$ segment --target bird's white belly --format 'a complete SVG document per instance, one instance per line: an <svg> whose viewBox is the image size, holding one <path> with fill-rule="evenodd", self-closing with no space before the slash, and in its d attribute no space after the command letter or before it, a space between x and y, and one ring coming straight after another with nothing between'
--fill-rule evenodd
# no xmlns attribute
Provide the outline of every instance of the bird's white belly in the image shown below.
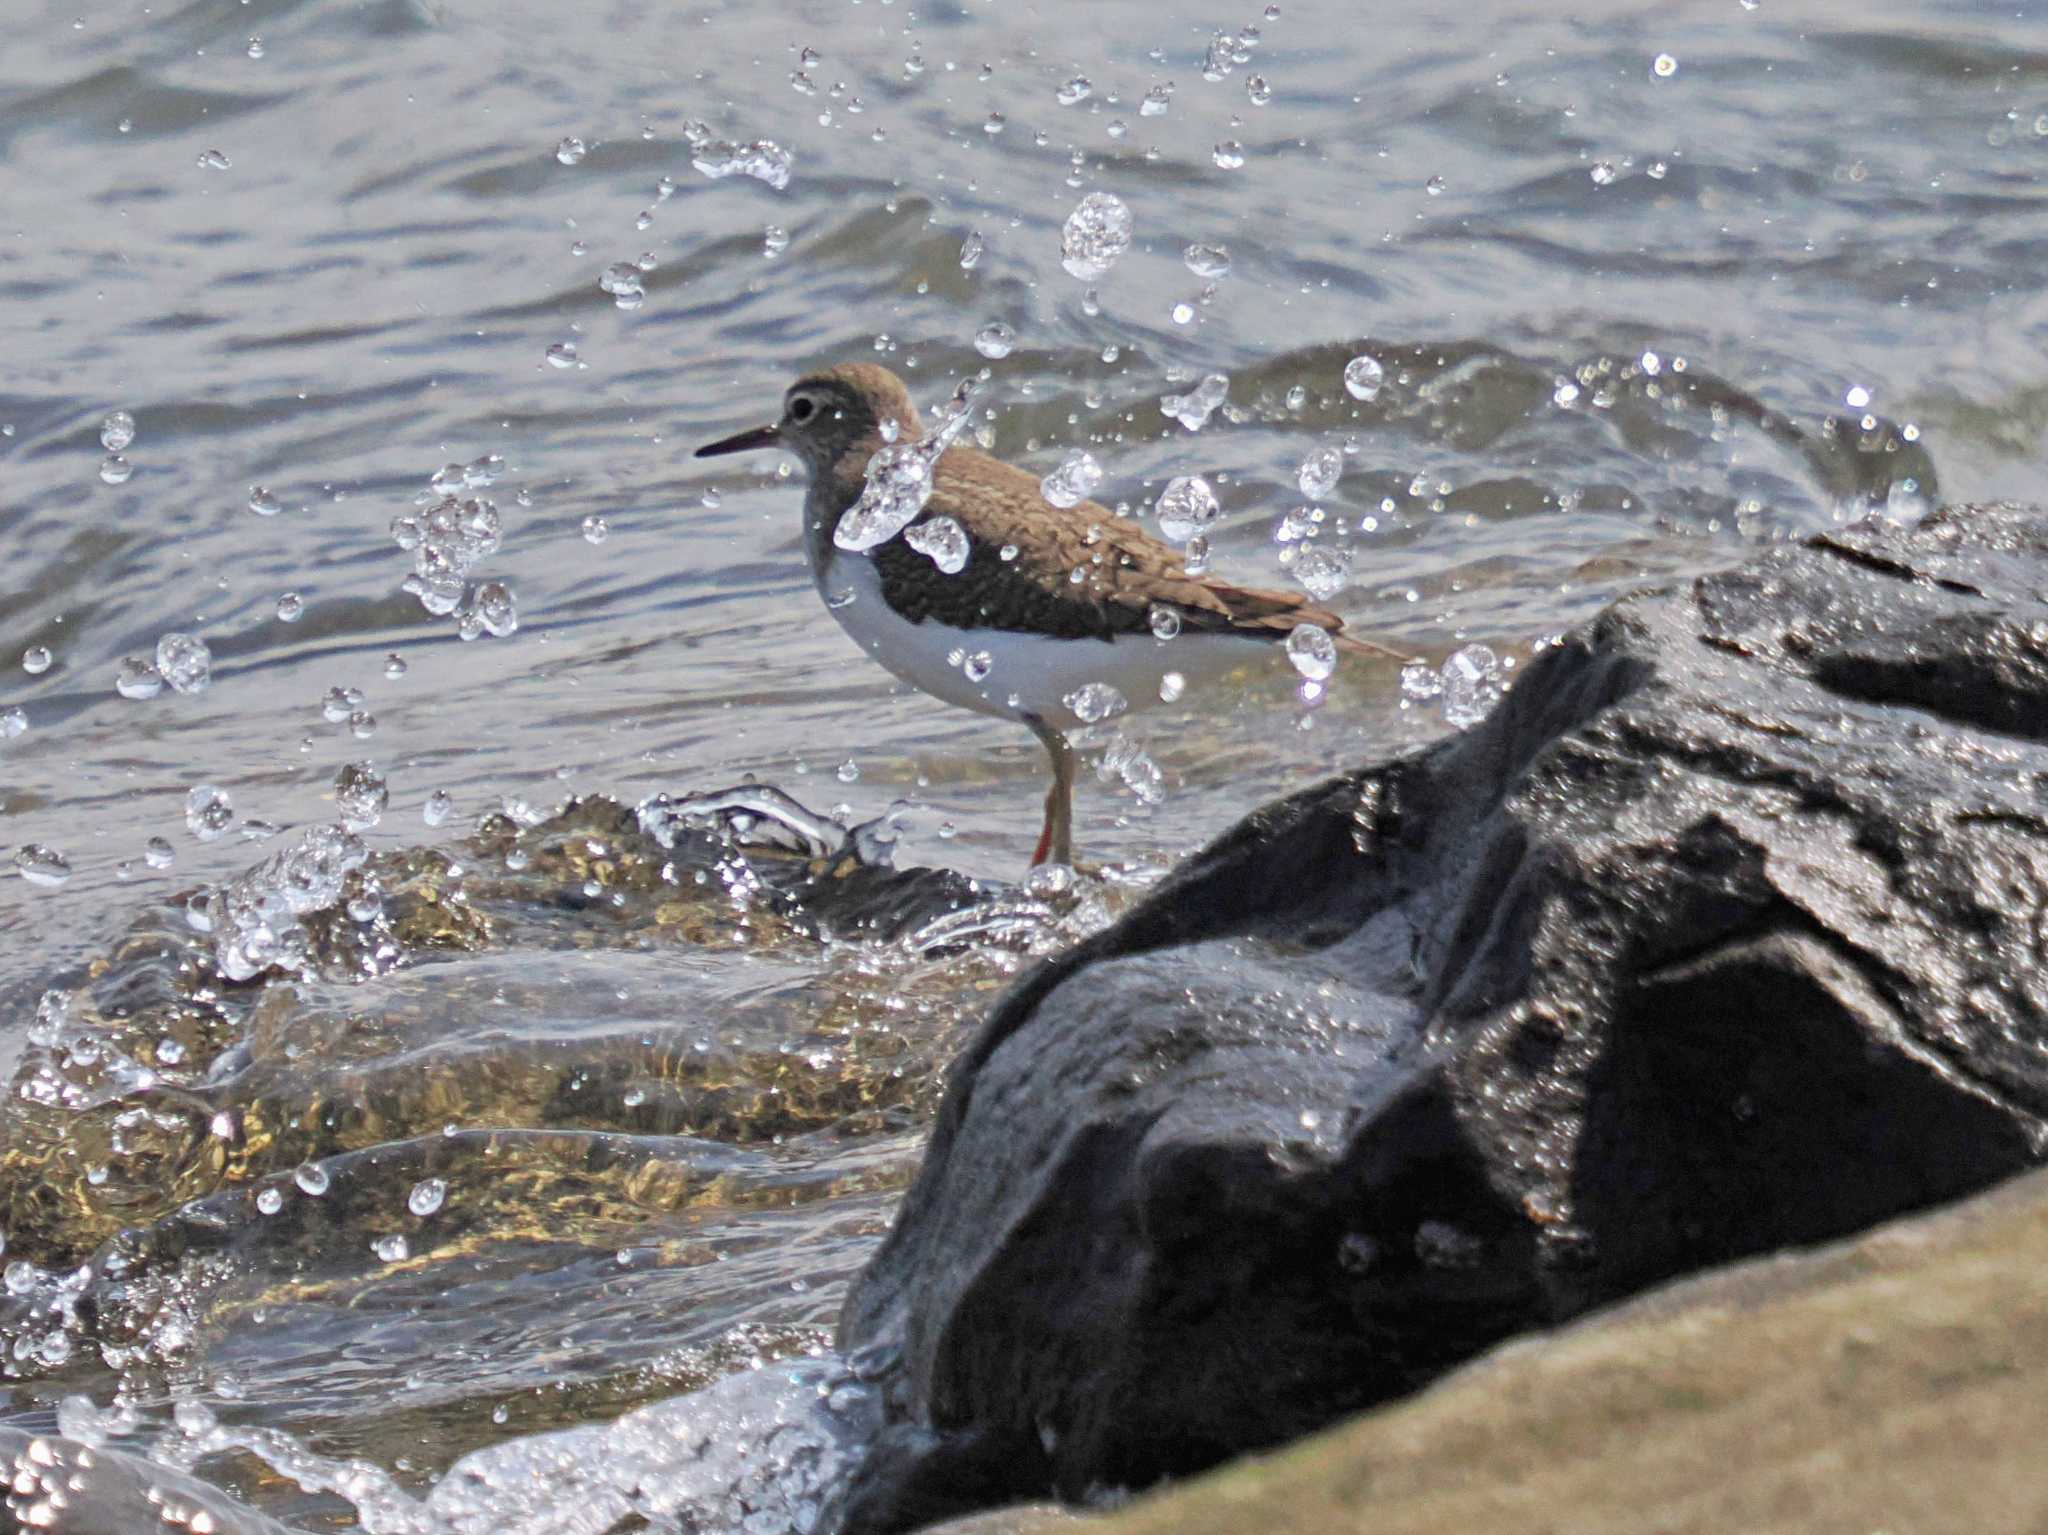
<svg viewBox="0 0 2048 1535"><path fill-rule="evenodd" d="M1279 650L1265 641L1228 636L1185 633L1166 641L1147 633L1122 635L1114 641L1057 638L1011 630L958 628L930 621L908 622L886 605L872 561L863 555L836 552L817 583L828 607L847 634L882 667L920 690L956 706L1011 719L1031 715L1065 731L1083 724L1066 700L1093 682L1116 688L1133 711L1158 702L1161 679L1174 671L1189 679L1214 675Z"/></svg>

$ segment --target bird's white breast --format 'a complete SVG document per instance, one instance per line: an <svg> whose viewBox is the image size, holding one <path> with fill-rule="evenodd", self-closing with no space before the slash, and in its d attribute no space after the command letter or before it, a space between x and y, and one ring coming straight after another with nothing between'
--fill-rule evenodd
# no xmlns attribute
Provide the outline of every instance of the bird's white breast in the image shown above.
<svg viewBox="0 0 2048 1535"><path fill-rule="evenodd" d="M1213 675L1277 650L1268 642L1231 636L1185 633L1164 641L1148 633L1122 635L1114 640L1057 638L1012 630L959 628L930 621L910 622L887 607L874 563L865 555L834 550L817 576L820 593L840 626L876 662L910 685L953 705L1015 720L1029 714L1065 731L1082 723L1065 700L1092 682L1115 687L1133 711L1157 702L1161 679L1171 671L1190 677Z"/></svg>

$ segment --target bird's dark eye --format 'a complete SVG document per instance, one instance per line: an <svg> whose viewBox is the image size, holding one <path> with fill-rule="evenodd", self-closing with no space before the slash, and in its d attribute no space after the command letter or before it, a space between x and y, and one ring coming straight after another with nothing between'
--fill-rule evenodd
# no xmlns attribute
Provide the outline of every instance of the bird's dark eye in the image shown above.
<svg viewBox="0 0 2048 1535"><path fill-rule="evenodd" d="M792 420L800 425L807 422L816 414L817 406L809 396L798 396L790 402L789 413Z"/></svg>

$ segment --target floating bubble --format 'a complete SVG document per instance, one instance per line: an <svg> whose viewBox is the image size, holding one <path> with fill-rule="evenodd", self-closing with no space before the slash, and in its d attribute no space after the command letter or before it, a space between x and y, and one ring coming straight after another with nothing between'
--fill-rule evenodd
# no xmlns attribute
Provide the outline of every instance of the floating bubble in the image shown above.
<svg viewBox="0 0 2048 1535"><path fill-rule="evenodd" d="M1302 676L1312 682L1322 682L1333 673L1337 660L1336 644L1328 630L1313 624L1304 623L1295 626L1288 635L1285 648L1289 660Z"/></svg>
<svg viewBox="0 0 2048 1535"><path fill-rule="evenodd" d="M1101 466L1091 453L1077 449L1067 453L1060 465L1041 479L1041 493L1045 500L1055 507L1070 508L1089 498L1101 484L1104 476Z"/></svg>
<svg viewBox="0 0 2048 1535"><path fill-rule="evenodd" d="M268 488L261 486L252 486L249 493L248 508L255 515L269 517L277 515L282 509L282 503Z"/></svg>
<svg viewBox="0 0 2048 1535"><path fill-rule="evenodd" d="M53 888L63 885L71 876L73 871L67 857L56 849L40 844L31 843L19 847L14 854L13 862L16 872L28 883L45 888Z"/></svg>
<svg viewBox="0 0 2048 1535"><path fill-rule="evenodd" d="M980 327L973 339L974 349L983 357L993 360L999 360L1008 356L1014 349L1017 337L1014 328L1001 321L992 321Z"/></svg>
<svg viewBox="0 0 2048 1535"><path fill-rule="evenodd" d="M1129 206L1113 194L1097 191L1082 198L1064 224L1062 234L1063 267L1070 275L1087 282L1104 276L1130 247L1134 222Z"/></svg>
<svg viewBox="0 0 2048 1535"><path fill-rule="evenodd" d="M1498 701L1503 691L1499 658L1489 646L1474 643L1463 647L1444 660L1440 673L1442 706L1445 721L1455 728L1466 728L1484 719Z"/></svg>
<svg viewBox="0 0 2048 1535"><path fill-rule="evenodd" d="M904 540L911 547L928 556L941 573L950 575L959 573L967 564L970 552L968 538L958 522L947 516L938 516L910 526L903 533Z"/></svg>
<svg viewBox="0 0 2048 1535"><path fill-rule="evenodd" d="M558 162L566 166L572 166L581 162L587 154L587 145L578 137L570 136L562 138L556 147L555 156Z"/></svg>
<svg viewBox="0 0 2048 1535"><path fill-rule="evenodd" d="M1185 394L1171 394L1162 397L1160 403L1162 413L1178 421L1189 431L1200 431L1207 423L1214 411L1224 404L1228 396L1229 381L1226 375L1219 373L1205 375L1195 389Z"/></svg>
<svg viewBox="0 0 2048 1535"><path fill-rule="evenodd" d="M195 839L203 843L216 841L231 829L234 821L231 798L226 792L212 785L200 784L188 791L184 816L188 830Z"/></svg>
<svg viewBox="0 0 2048 1535"><path fill-rule="evenodd" d="M1199 276L1211 279L1220 279L1231 271L1231 259L1227 249L1220 246L1191 243L1183 251L1184 262L1190 271Z"/></svg>
<svg viewBox="0 0 2048 1535"><path fill-rule="evenodd" d="M1340 448L1332 444L1324 444L1312 449L1299 466L1297 473L1297 483L1303 495L1318 501L1327 498L1339 483L1343 470L1343 454Z"/></svg>
<svg viewBox="0 0 2048 1535"><path fill-rule="evenodd" d="M124 659L117 673L116 688L120 696L133 700L141 700L154 697L162 691L164 679L152 661L144 657L132 656Z"/></svg>
<svg viewBox="0 0 2048 1535"><path fill-rule="evenodd" d="M41 645L33 645L24 650L21 664L24 671L31 675L39 675L49 670L53 663L54 657L49 648Z"/></svg>
<svg viewBox="0 0 2048 1535"><path fill-rule="evenodd" d="M1344 370L1343 380L1346 390L1353 398L1369 402L1376 399L1383 386L1385 374L1383 365L1376 358L1369 355L1361 355L1348 362Z"/></svg>
<svg viewBox="0 0 2048 1535"><path fill-rule="evenodd" d="M376 826L388 805L389 793L387 782L369 761L357 761L343 765L337 773L334 784L337 811L348 830L358 831Z"/></svg>
<svg viewBox="0 0 2048 1535"><path fill-rule="evenodd" d="M422 806L422 819L428 827L437 827L445 823L454 812L454 799L444 790L435 790L428 795Z"/></svg>
<svg viewBox="0 0 2048 1535"><path fill-rule="evenodd" d="M1062 702L1085 724L1094 724L1123 713L1128 707L1128 701L1118 689L1107 683L1091 682L1065 695Z"/></svg>
<svg viewBox="0 0 2048 1535"><path fill-rule="evenodd" d="M106 416L101 424L100 439L103 447L111 453L119 453L132 443L136 435L136 424L134 416L125 410L116 410Z"/></svg>
<svg viewBox="0 0 2048 1535"><path fill-rule="evenodd" d="M180 693L195 694L205 690L211 681L211 652L204 639L188 633L172 632L164 635L158 641L155 654L155 668L163 681Z"/></svg>
<svg viewBox="0 0 2048 1535"><path fill-rule="evenodd" d="M1220 512L1219 503L1207 481L1199 476L1171 478L1154 507L1162 536L1173 543L1186 543L1203 533Z"/></svg>
<svg viewBox="0 0 2048 1535"><path fill-rule="evenodd" d="M420 1181L413 1186L407 1198L407 1207L414 1216L423 1218L433 1215L441 1209L445 1201L447 1186L444 1179L431 1177Z"/></svg>

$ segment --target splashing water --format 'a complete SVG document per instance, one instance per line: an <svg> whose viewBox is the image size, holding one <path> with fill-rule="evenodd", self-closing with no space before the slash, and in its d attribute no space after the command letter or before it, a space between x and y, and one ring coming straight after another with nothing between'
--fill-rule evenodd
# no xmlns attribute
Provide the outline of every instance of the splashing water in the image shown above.
<svg viewBox="0 0 2048 1535"><path fill-rule="evenodd" d="M1063 268L1071 275L1083 281L1094 281L1107 274L1130 247L1134 221L1130 208L1116 195L1097 191L1084 196L1067 218L1062 231Z"/></svg>
<svg viewBox="0 0 2048 1535"><path fill-rule="evenodd" d="M1155 507L1161 535L1171 542L1185 544L1200 536L1219 514L1220 506L1207 481L1198 477L1177 477L1169 481Z"/></svg>
<svg viewBox="0 0 2048 1535"><path fill-rule="evenodd" d="M345 877L367 861L367 849L358 837L341 826L323 825L307 829L295 843L217 889L207 903L206 918L210 922L216 966L230 980L248 980L272 967L299 972L311 963L312 942L302 919L337 904L342 899Z"/></svg>
<svg viewBox="0 0 2048 1535"><path fill-rule="evenodd" d="M1212 373L1203 377L1195 389L1185 394L1167 394L1159 401L1162 413L1176 420L1190 432L1198 432L1205 426L1215 411L1226 402L1230 380L1223 373Z"/></svg>
<svg viewBox="0 0 2048 1535"><path fill-rule="evenodd" d="M973 380L963 381L941 413L939 423L919 441L887 443L869 460L862 495L841 517L834 531L834 546L850 552L865 552L895 537L921 514L931 495L936 462L970 423L969 406L976 390Z"/></svg>
<svg viewBox="0 0 2048 1535"><path fill-rule="evenodd" d="M793 154L778 144L766 139L741 143L714 138L702 123L686 125L685 134L691 144L693 167L709 179L721 179L738 175L758 179L778 191L787 189L793 165Z"/></svg>
<svg viewBox="0 0 2048 1535"><path fill-rule="evenodd" d="M939 516L912 525L903 532L903 539L910 547L928 556L942 574L957 574L966 567L970 551L968 538L958 522L949 517Z"/></svg>
<svg viewBox="0 0 2048 1535"><path fill-rule="evenodd" d="M1086 450L1069 451L1058 467L1041 479L1041 494L1050 505L1069 509L1090 497L1103 481L1103 471L1098 461Z"/></svg>
<svg viewBox="0 0 2048 1535"><path fill-rule="evenodd" d="M1499 658L1489 645L1474 643L1461 648L1446 659L1440 671L1440 689L1444 719L1455 728L1464 729L1478 723L1489 714L1504 692Z"/></svg>

